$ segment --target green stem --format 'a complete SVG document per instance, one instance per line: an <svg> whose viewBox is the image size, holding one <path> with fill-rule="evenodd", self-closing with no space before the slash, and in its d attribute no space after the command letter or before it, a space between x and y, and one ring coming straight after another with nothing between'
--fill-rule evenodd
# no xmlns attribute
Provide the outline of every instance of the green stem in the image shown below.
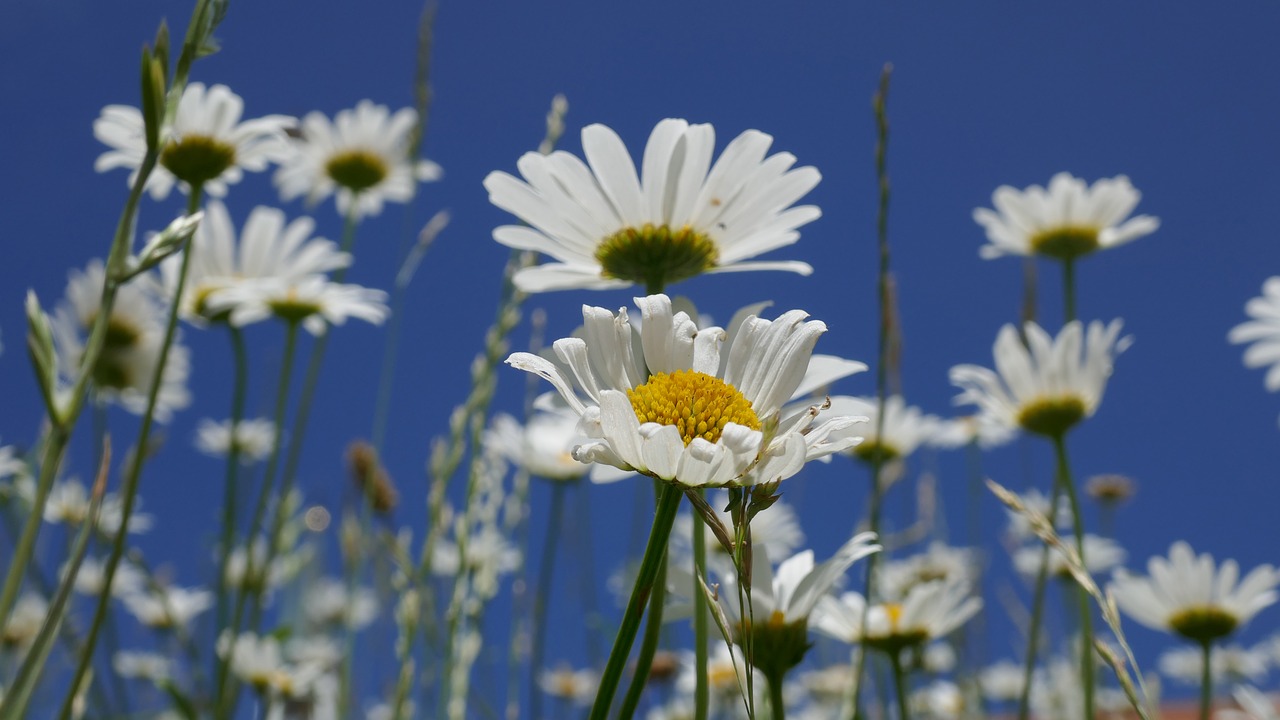
<svg viewBox="0 0 1280 720"><path fill-rule="evenodd" d="M667 559L664 555L649 602L649 612L646 622L645 630L635 664L632 679L619 711L618 720L629 720L634 716L648 682L650 672L660 639L663 626L663 613L665 604Z"/></svg>
<svg viewBox="0 0 1280 720"><path fill-rule="evenodd" d="M708 616L709 610L705 596L698 587L694 587L695 675L694 716L695 720L707 720L709 709L709 680L707 675L709 662L709 637ZM695 579L702 577L706 563L706 535L707 529L699 513L692 513L693 527L693 567ZM698 497L704 497L705 491L697 490Z"/></svg>
<svg viewBox="0 0 1280 720"><path fill-rule="evenodd" d="M169 309L165 334L150 382L146 406L138 436L129 459L129 465L121 493L123 501L120 521L104 571L102 590L99 594L93 618L83 651L64 700L60 717L66 720L71 717L76 691L83 680L92 659L98 636L106 619L114 576L124 553L128 534L128 528L137 496L142 467L148 455L147 448L154 421L154 415L170 351L176 335L178 316L192 254L191 241L183 251L178 280ZM195 214L200 208L202 188L198 185L192 187L188 199L187 215Z"/></svg>
<svg viewBox="0 0 1280 720"><path fill-rule="evenodd" d="M1203 653L1202 676L1200 700L1200 720L1209 720L1212 701L1212 684L1211 657L1212 641L1204 641L1202 645Z"/></svg>
<svg viewBox="0 0 1280 720"><path fill-rule="evenodd" d="M683 493L678 489L664 482L659 490L657 508L647 545L631 595L605 669L602 675L597 695L590 714L590 720L605 720L624 669L642 617L666 553L667 543Z"/></svg>
<svg viewBox="0 0 1280 720"><path fill-rule="evenodd" d="M910 716L909 700L907 688L908 680L902 666L900 650L889 653L899 710L899 720L909 720Z"/></svg>
<svg viewBox="0 0 1280 720"><path fill-rule="evenodd" d="M1063 268L1064 313L1065 317L1065 322L1070 322L1076 319L1075 261L1071 258L1062 260Z"/></svg>
<svg viewBox="0 0 1280 720"><path fill-rule="evenodd" d="M1090 720L1094 717L1094 661L1092 619L1089 595L1082 590L1078 594L1081 622L1081 671L1085 709L1084 718ZM1054 443L1058 469L1058 482L1066 492L1072 511L1076 548L1083 566L1087 567L1084 549L1084 535L1081 509L1070 470L1064 435L1060 434L1054 437Z"/></svg>
<svg viewBox="0 0 1280 720"><path fill-rule="evenodd" d="M769 688L770 700L771 720L785 720L786 708L783 690L784 684L784 680L782 676L774 676L774 674L768 674L766 680Z"/></svg>
<svg viewBox="0 0 1280 720"><path fill-rule="evenodd" d="M1030 696L1037 655L1039 648L1039 636L1043 615L1047 590L1050 548L1046 543L1042 549L1034 590L1024 669L1023 681L1019 697L1018 720L1027 720L1030 712ZM1061 496L1056 483L1052 489L1048 518L1051 525L1055 525Z"/></svg>
<svg viewBox="0 0 1280 720"><path fill-rule="evenodd" d="M544 541L532 613L533 619L529 676L531 696L530 717L534 720L542 718L542 694L538 681L538 673L545 665L546 618L549 605L551 587L554 580L554 563L557 545L562 530L565 483L553 481L546 537Z"/></svg>
<svg viewBox="0 0 1280 720"><path fill-rule="evenodd" d="M234 359L234 374L230 426L230 443L228 448L224 494L224 501L220 547L222 555L220 560L217 581L217 627L220 632L227 622L227 602L226 581L227 565L234 543L240 449L237 439L238 426L243 418L247 384L247 354L241 330L228 324Z"/></svg>

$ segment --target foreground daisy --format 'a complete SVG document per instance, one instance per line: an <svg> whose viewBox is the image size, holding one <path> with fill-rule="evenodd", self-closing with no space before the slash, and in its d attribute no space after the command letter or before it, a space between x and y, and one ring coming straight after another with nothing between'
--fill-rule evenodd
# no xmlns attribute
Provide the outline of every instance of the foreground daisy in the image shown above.
<svg viewBox="0 0 1280 720"><path fill-rule="evenodd" d="M1153 232L1160 226L1157 218L1145 215L1129 218L1141 197L1125 175L1099 180L1091 186L1063 171L1052 178L1047 189L1035 184L1021 191L1009 186L1002 186L995 191L992 200L996 210L977 208L973 214L974 220L985 228L989 243L980 249L981 257L988 259L1009 255L1039 254L1066 260L1123 244Z"/></svg>
<svg viewBox="0 0 1280 720"><path fill-rule="evenodd" d="M244 101L224 85L207 86L194 81L185 88L172 122L161 129L160 142L163 147L158 165L148 177L147 190L155 200L165 199L177 180L187 187L198 185L211 196L220 197L226 194L228 186L239 182L245 170L256 172L264 170L270 162L278 160L286 146L285 129L296 121L290 117L277 114L241 122ZM94 137L112 148L97 159L94 170L101 172L122 167L133 171L128 182L133 183L147 150L143 116L136 107L111 105L104 108L94 125Z"/></svg>
<svg viewBox="0 0 1280 720"><path fill-rule="evenodd" d="M643 319L641 328L632 327L624 307L616 315L603 308L584 306L584 336L559 339L552 345L556 361L528 353L513 353L506 363L548 379L581 421L592 441L574 448L574 457L692 487L746 485L782 480L796 474L807 461L852 447L857 437L832 438L832 433L848 428L859 419L839 416L816 422L822 408L815 406L783 415L783 404L831 380L827 367L820 382L809 373L812 350L826 326L795 309L772 321L750 316L730 334L716 327L699 330L686 312L673 312L668 296L654 295L635 299ZM833 374L840 378L866 368L859 363L844 361Z"/></svg>
<svg viewBox="0 0 1280 720"><path fill-rule="evenodd" d="M1264 284L1261 296L1253 298L1246 304L1245 311L1252 319L1237 326L1231 330L1228 337L1230 342L1238 344L1252 344L1245 350L1244 361L1246 367L1254 368L1269 366L1265 379L1265 385L1268 391L1280 391L1280 276L1269 278Z"/></svg>
<svg viewBox="0 0 1280 720"><path fill-rule="evenodd" d="M1180 541L1172 545L1168 559L1156 557L1148 561L1149 577L1135 576L1123 570L1117 571L1110 588L1120 609L1140 623L1154 629L1173 632L1198 643L1208 644L1230 634L1280 597L1275 589L1280 583L1280 570L1263 564L1239 580L1239 568L1234 560L1227 560L1218 568L1209 554L1196 556L1188 544Z"/></svg>
<svg viewBox="0 0 1280 720"><path fill-rule="evenodd" d="M963 391L954 401L958 404L973 404L1004 425L1051 437L1061 437L1073 426L1096 412L1112 370L1114 357L1128 347L1131 339L1118 337L1123 323L1117 319L1106 325L1096 321L1090 323L1086 332L1080 321L1068 322L1054 339L1037 324L1028 322L1024 328L1026 345L1013 325L1003 326L994 345L995 371L975 365L959 365L952 368L949 379Z"/></svg>
<svg viewBox="0 0 1280 720"><path fill-rule="evenodd" d="M290 140L288 150L274 179L284 201L303 196L310 206L335 193L338 211L343 215L365 216L379 214L385 201L405 203L413 196L417 183L438 180L442 175L441 167L431 162L409 156L419 116L411 107L391 113L386 106L363 100L354 108L338 112L332 121L320 112L311 112L302 119L299 136Z"/></svg>
<svg viewBox="0 0 1280 720"><path fill-rule="evenodd" d="M750 262L746 260L797 241L797 228L820 217L820 210L813 206L791 207L821 180L814 167L791 168L796 158L787 152L765 157L773 137L755 130L746 131L730 142L713 166L714 133L712 126L667 118L656 125L645 148L639 176L623 142L613 130L595 123L581 131L585 163L567 152L527 153L516 164L524 181L497 170L484 179L491 202L529 224L501 226L492 233L496 241L512 248L537 251L552 257L556 262L521 270L513 280L522 291L535 292L575 288L594 289L640 285L652 292L701 273L749 270L782 270L808 275L813 268L804 262Z"/></svg>

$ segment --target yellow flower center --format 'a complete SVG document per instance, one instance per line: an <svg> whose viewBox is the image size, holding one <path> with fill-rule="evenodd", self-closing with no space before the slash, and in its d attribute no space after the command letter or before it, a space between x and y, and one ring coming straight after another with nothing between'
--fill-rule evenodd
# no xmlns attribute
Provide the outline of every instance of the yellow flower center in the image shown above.
<svg viewBox="0 0 1280 720"><path fill-rule="evenodd" d="M716 266L718 259L718 248L708 236L687 226L674 229L666 225L656 226L648 223L638 228L625 228L602 240L596 250L595 257L601 266L603 277L623 280L655 289L698 275Z"/></svg>
<svg viewBox="0 0 1280 720"><path fill-rule="evenodd" d="M235 163L236 155L235 147L216 138L202 135L188 135L183 137L169 140L161 152L160 163L176 177L192 185L200 185L218 177Z"/></svg>
<svg viewBox="0 0 1280 720"><path fill-rule="evenodd" d="M331 157L326 164L325 169L327 173L337 184L355 192L363 191L382 182L388 174L388 168L383 156L368 150L355 149L339 153Z"/></svg>
<svg viewBox="0 0 1280 720"><path fill-rule="evenodd" d="M761 424L750 403L740 391L716 377L692 370L680 370L670 373L660 373L650 376L649 381L626 392L639 421L676 426L687 446L696 436L713 443L718 441L725 426L731 422L756 430L760 429Z"/></svg>
<svg viewBox="0 0 1280 720"><path fill-rule="evenodd" d="M1037 399L1021 408L1016 419L1021 427L1031 432L1050 437L1059 437L1086 416L1086 408L1084 402L1079 397L1067 395L1058 397Z"/></svg>
<svg viewBox="0 0 1280 720"><path fill-rule="evenodd" d="M905 628L901 627L904 608L900 603L885 603L883 607L888 623L888 634L879 636L867 636L862 640L868 647L891 654L899 653L902 649L920 644L928 640L928 631L920 628Z"/></svg>
<svg viewBox="0 0 1280 720"><path fill-rule="evenodd" d="M895 446L873 439L867 439L852 448L853 456L866 463L874 465L877 461L883 464L896 459L902 455Z"/></svg>
<svg viewBox="0 0 1280 720"><path fill-rule="evenodd" d="M711 688L722 691L732 690L736 690L738 678L737 673L732 663L726 662L711 664L707 669L708 679L708 684Z"/></svg>
<svg viewBox="0 0 1280 720"><path fill-rule="evenodd" d="M1063 260L1067 260L1093 252L1099 248L1099 228L1092 226L1068 225L1039 232L1029 238L1030 247L1034 252Z"/></svg>
<svg viewBox="0 0 1280 720"><path fill-rule="evenodd" d="M895 603L889 603L884 606L888 618L891 633L895 634L898 632L903 612L903 608L901 604Z"/></svg>
<svg viewBox="0 0 1280 720"><path fill-rule="evenodd" d="M1238 618L1220 607L1207 605L1187 608L1169 618L1169 626L1183 636L1201 643L1207 643L1229 635L1239 624Z"/></svg>

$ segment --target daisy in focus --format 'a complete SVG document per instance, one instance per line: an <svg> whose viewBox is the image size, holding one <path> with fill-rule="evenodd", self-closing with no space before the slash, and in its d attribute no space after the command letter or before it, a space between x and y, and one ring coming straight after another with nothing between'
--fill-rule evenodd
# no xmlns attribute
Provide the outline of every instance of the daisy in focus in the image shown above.
<svg viewBox="0 0 1280 720"><path fill-rule="evenodd" d="M731 141L713 165L715 134L711 126L667 118L656 125L645 148L639 174L624 144L615 132L601 124L588 125L581 133L585 163L568 152L527 153L516 163L523 180L495 170L483 181L492 203L529 224L500 226L493 233L495 241L512 248L541 252L557 261L519 271L513 281L525 293L576 288L597 289L642 285L651 293L702 273L756 270L780 270L809 275L813 267L799 261L752 261L748 259L796 242L799 227L821 216L817 206L791 207L820 181L820 173L813 167L792 168L796 157L784 152L765 157L773 137L751 129Z"/></svg>
<svg viewBox="0 0 1280 720"><path fill-rule="evenodd" d="M667 295L636 298L643 320L640 328L632 327L624 307L616 315L603 308L584 306L583 337L562 338L553 344L554 360L527 353L513 353L506 363L548 380L577 415L591 441L573 449L578 461L598 463L691 487L741 486L782 480L799 472L805 462L850 448L859 440L853 436L833 437L833 433L848 428L860 419L840 415L817 422L823 408L814 406L783 415L783 404L830 381L830 367L823 367L822 378L810 373L812 350L826 326L796 309L772 321L750 316L730 333L715 327L700 330L686 312L675 312ZM836 378L866 369L863 364L842 360Z"/></svg>
<svg viewBox="0 0 1280 720"><path fill-rule="evenodd" d="M1236 344L1250 344L1244 354L1244 365L1250 368L1269 367L1264 381L1267 390L1272 392L1280 390L1280 276L1270 278L1263 284L1262 295L1249 300L1245 307L1246 314L1253 318L1233 328L1228 335L1229 341Z"/></svg>
<svg viewBox="0 0 1280 720"><path fill-rule="evenodd" d="M1009 186L1000 186L991 197L995 210L980 208L974 210L973 219L985 229L990 244L980 247L981 258L991 259L1006 255L1044 255L1062 260L1070 260L1099 250L1118 246L1154 232L1160 226L1157 218L1145 215L1129 217L1142 197L1125 175L1099 180L1089 187L1080 179L1064 172L1053 176L1047 188L1035 185L1021 191Z"/></svg>
<svg viewBox="0 0 1280 720"><path fill-rule="evenodd" d="M355 218L379 214L385 202L404 203L413 197L417 183L438 180L444 173L436 163L410 156L418 123L417 111L405 107L392 114L386 106L362 100L355 108L341 111L331 120L320 112L311 112L302 119L298 137L290 138L288 150L274 179L284 201L303 196L309 206L335 194L339 214Z"/></svg>
<svg viewBox="0 0 1280 720"><path fill-rule="evenodd" d="M230 185L239 182L245 171L260 172L271 162L278 161L286 147L286 129L296 122L291 116L273 115L241 122L244 101L224 85L207 86L194 81L185 87L172 121L161 128L160 139L162 148L158 164L147 180L147 190L154 200L164 200L179 180L186 189L198 185L211 196L223 197ZM94 136L112 149L97 158L95 169L98 173L122 167L130 170L129 184L134 182L147 150L145 126L141 111L132 106L108 105L94 123Z"/></svg>
<svg viewBox="0 0 1280 720"><path fill-rule="evenodd" d="M1048 437L1061 437L1073 426L1096 412L1113 368L1114 357L1128 348L1130 337L1120 338L1121 321L1117 319L1106 325L1096 321L1090 323L1086 331L1079 321L1068 322L1054 339L1036 323L1025 324L1026 346L1013 325L1002 326L994 346L995 371L975 365L959 365L952 368L949 379L963 391L955 399L956 404L973 404L1007 427L1017 428Z"/></svg>
<svg viewBox="0 0 1280 720"><path fill-rule="evenodd" d="M1250 620L1260 611L1280 599L1276 589L1280 582L1280 571L1270 565L1261 565L1240 579L1238 566L1234 560L1227 560L1217 567L1209 554L1195 555L1188 543L1179 541L1173 544L1168 558L1154 557L1148 561L1149 577L1135 576L1124 570L1117 571L1109 589L1120 609L1138 622L1150 628L1175 633L1192 641L1206 645L1229 635Z"/></svg>

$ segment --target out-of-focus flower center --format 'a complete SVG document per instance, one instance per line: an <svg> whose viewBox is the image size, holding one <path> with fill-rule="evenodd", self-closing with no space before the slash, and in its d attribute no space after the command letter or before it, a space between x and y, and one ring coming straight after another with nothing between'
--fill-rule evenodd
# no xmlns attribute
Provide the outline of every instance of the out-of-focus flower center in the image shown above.
<svg viewBox="0 0 1280 720"><path fill-rule="evenodd" d="M894 654L905 648L918 645L928 640L928 631L920 628L902 628L902 621L904 610L903 605L899 603L886 603L881 606L884 613L886 622L883 630L885 634L872 636L868 634L862 641L868 646L887 653Z"/></svg>
<svg viewBox="0 0 1280 720"><path fill-rule="evenodd" d="M901 456L900 451L892 445L876 439L867 439L852 448L852 452L855 457L869 464L874 464L878 461L883 464L893 461Z"/></svg>
<svg viewBox="0 0 1280 720"><path fill-rule="evenodd" d="M696 436L713 443L718 441L725 426L731 421L757 431L761 424L750 403L740 391L716 377L692 370L680 370L670 373L660 373L650 376L649 381L626 392L639 421L676 426L687 446Z"/></svg>
<svg viewBox="0 0 1280 720"><path fill-rule="evenodd" d="M1226 636L1233 632L1239 622L1236 616L1219 607L1206 605L1188 608L1168 618L1170 627L1180 634L1197 642L1208 643Z"/></svg>
<svg viewBox="0 0 1280 720"><path fill-rule="evenodd" d="M235 147L216 138L202 135L188 135L180 138L172 139L166 144L160 155L160 163L176 177L192 185L199 185L218 177L235 163L236 155Z"/></svg>
<svg viewBox="0 0 1280 720"><path fill-rule="evenodd" d="M594 258L601 264L603 277L623 280L655 289L698 275L716 266L719 254L715 243L706 235L687 226L676 229L663 225L646 224L638 228L625 228L602 240L596 250Z"/></svg>
<svg viewBox="0 0 1280 720"><path fill-rule="evenodd" d="M1017 420L1020 426L1031 432L1050 437L1060 436L1085 417L1086 409L1083 400L1075 396L1061 396L1050 398L1040 398L1022 407L1018 413Z"/></svg>
<svg viewBox="0 0 1280 720"><path fill-rule="evenodd" d="M1078 225L1068 225L1042 231L1031 236L1029 240L1032 250L1037 253L1065 260L1088 254L1098 249L1099 245L1098 237L1099 231L1098 227Z"/></svg>
<svg viewBox="0 0 1280 720"><path fill-rule="evenodd" d="M291 288L285 297L274 299L267 304L276 316L288 322L299 322L312 315L319 313L322 308L320 304L312 300L298 296L295 289Z"/></svg>
<svg viewBox="0 0 1280 720"><path fill-rule="evenodd" d="M382 182L388 174L387 164L381 156L370 151L356 149L336 154L329 159L325 167L327 174L339 185L356 192L368 189Z"/></svg>

